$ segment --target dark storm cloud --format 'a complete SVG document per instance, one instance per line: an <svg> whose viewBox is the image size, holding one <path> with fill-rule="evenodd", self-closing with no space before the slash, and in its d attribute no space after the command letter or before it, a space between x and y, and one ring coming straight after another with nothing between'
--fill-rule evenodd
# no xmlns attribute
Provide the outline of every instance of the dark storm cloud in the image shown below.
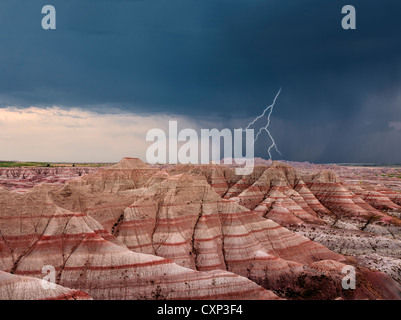
<svg viewBox="0 0 401 320"><path fill-rule="evenodd" d="M401 86L401 42L399 38L401 31L401 3L397 1L358 0L346 1L294 0L281 1L275 0L219 0L119 1L3 0L0 4L0 105L36 106L59 105L67 107L74 106L102 110L115 107L139 113L167 113L201 117L209 116L212 123L214 119L245 118L259 114L272 99L279 88L283 90L273 114L272 130L283 153L283 157L293 160L326 161L363 161L367 156L366 138L373 144L368 149L377 150L374 162L401 162L401 154L394 153L388 143L380 140L385 138L392 143L400 141L400 133L388 126L388 122L401 122L399 91ZM55 5L57 12L57 30L45 31L41 29L41 7L46 4ZM351 3L357 8L357 30L345 31L341 28L341 7ZM259 146L258 154L266 157L265 147Z"/></svg>

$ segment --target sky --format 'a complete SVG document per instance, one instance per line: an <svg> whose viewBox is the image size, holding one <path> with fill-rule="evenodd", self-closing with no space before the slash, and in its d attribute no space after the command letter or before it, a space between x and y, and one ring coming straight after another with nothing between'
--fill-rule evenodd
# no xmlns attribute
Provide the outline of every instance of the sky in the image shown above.
<svg viewBox="0 0 401 320"><path fill-rule="evenodd" d="M325 0L84 0L46 0L1 0L0 6L0 160L66 161L77 162L114 162L125 156L136 156L144 159L149 142L145 139L147 131L153 128L168 128L168 120L177 120L180 128L227 128L232 129L243 128L271 104L279 89L280 93L271 116L270 131L281 153L272 152L273 159L315 162L401 163L401 42L399 38L401 31L401 2L396 0ZM345 30L341 28L342 7L349 4L356 7L356 30ZM43 30L41 8L49 3L56 8L56 30ZM255 144L255 156L268 158L269 137L264 133Z"/></svg>

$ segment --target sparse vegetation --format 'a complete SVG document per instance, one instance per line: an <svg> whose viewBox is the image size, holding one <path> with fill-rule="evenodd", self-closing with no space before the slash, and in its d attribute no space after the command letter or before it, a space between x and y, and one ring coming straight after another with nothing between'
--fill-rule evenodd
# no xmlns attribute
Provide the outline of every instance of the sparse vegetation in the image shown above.
<svg viewBox="0 0 401 320"><path fill-rule="evenodd" d="M401 174L399 173L395 174L385 174L381 175L384 177L395 177L401 179Z"/></svg>
<svg viewBox="0 0 401 320"><path fill-rule="evenodd" d="M0 167L101 167L105 166L113 164L111 163L60 163L38 162L31 162L9 161L0 161Z"/></svg>
<svg viewBox="0 0 401 320"><path fill-rule="evenodd" d="M8 161L0 161L0 167L43 167L47 165L47 163L39 162L26 162Z"/></svg>

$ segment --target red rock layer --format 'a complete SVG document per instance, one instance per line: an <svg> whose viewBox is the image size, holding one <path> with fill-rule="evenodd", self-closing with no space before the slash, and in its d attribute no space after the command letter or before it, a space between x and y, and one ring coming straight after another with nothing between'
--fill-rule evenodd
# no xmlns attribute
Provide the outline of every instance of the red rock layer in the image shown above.
<svg viewBox="0 0 401 320"><path fill-rule="evenodd" d="M40 183L44 183L62 184L66 181L70 180L83 175L96 172L99 168L87 167L8 167L6 168L0 168L0 183L6 186L11 190L15 190L19 192L23 192Z"/></svg>
<svg viewBox="0 0 401 320"><path fill-rule="evenodd" d="M310 209L309 211L306 207L303 207L305 211L309 212L309 214L311 209L314 213L324 214L328 214L329 210L321 204L317 198L315 196L308 188L304 182L305 181L299 180L296 185L295 184L294 190L298 192L300 196L304 199Z"/></svg>
<svg viewBox="0 0 401 320"><path fill-rule="evenodd" d="M46 189L46 186L39 186L24 194L17 194L4 190L0 190L0 229L2 241L0 252L3 270L17 275L41 278L43 265L52 265L57 273L56 280L59 285L87 292L95 299L262 299L274 299L278 297L245 278L226 271L198 272L178 265L167 259L130 251L103 228L97 221L83 213L75 213L61 208L54 204Z"/></svg>
<svg viewBox="0 0 401 320"><path fill-rule="evenodd" d="M335 174L329 171L322 171L321 173L311 176L309 181L305 182L311 191L321 203L333 213L352 216L362 218L367 218L372 216L385 217L385 215L373 207L365 201L349 190L346 187L338 178Z"/></svg>
<svg viewBox="0 0 401 320"><path fill-rule="evenodd" d="M319 220L304 211L300 206L291 199L282 194L281 192L272 188L267 198L258 205L254 210L262 216L270 219L284 226L292 225L296 224L298 225L303 224L304 221L312 221Z"/></svg>
<svg viewBox="0 0 401 320"><path fill-rule="evenodd" d="M0 300L91 300L90 296L86 293L81 291L66 288L59 285L54 285L54 287L46 287L41 280L36 278L23 276L19 276L0 271Z"/></svg>
<svg viewBox="0 0 401 320"><path fill-rule="evenodd" d="M401 193L396 191L392 190L391 189L381 185L379 185L375 187L376 191L377 191L383 194L389 198L390 200L396 204L401 206Z"/></svg>
<svg viewBox="0 0 401 320"><path fill-rule="evenodd" d="M168 258L183 266L199 270L225 269L249 278L271 289L277 290L287 286L296 290L298 278L302 276L307 278L320 275L320 271L308 269L307 264L328 259L340 261L345 260L342 256L334 253L319 245L284 228L276 223L242 207L233 201L221 199L204 179L181 174L172 177L147 189L140 189L133 193L134 203L124 211L124 215L116 228L115 236L133 251L154 254ZM342 283L337 279L341 276L337 274L330 277L332 283ZM339 294L338 285L332 294Z"/></svg>
<svg viewBox="0 0 401 320"><path fill-rule="evenodd" d="M136 159L126 158L116 165L70 182L60 189L53 187L45 198L52 208L40 207L33 191L15 201L15 209L10 209L4 221L10 220L12 210L20 212L17 203L29 203L22 209L33 222L34 230L20 220L8 230L6 224L0 226L1 238L0 262L2 269L25 275L41 276L38 262L45 257L57 267L59 284L86 291L94 298L117 299L187 298L191 299L212 298L278 298L244 277L248 278L287 297L294 297L294 293L313 292L313 298L346 297L340 288L343 275L339 271L344 257L281 226L307 223L322 224L317 215L330 213L323 205L328 204L335 214L349 209L350 214L376 214L377 210L348 189L333 175L325 173L303 179L288 165L274 163L269 167L262 167L250 178L234 176L234 169L215 165L199 166L174 166L161 169L156 166L151 167ZM38 220L29 207L36 212L54 212ZM4 202L10 204L7 193ZM221 199L232 195L237 195L229 199ZM364 285L371 286L369 280Z"/></svg>
<svg viewBox="0 0 401 320"><path fill-rule="evenodd" d="M264 215L264 217L272 220L284 226L299 225L304 224L303 220L302 220L298 218L287 208L280 203L274 203L276 204L272 205L272 209L268 211L268 213Z"/></svg>
<svg viewBox="0 0 401 320"><path fill-rule="evenodd" d="M374 186L365 183L361 186L354 184L348 184L346 185L348 189L375 208L379 210L390 210L401 209L401 207L397 205L393 202L385 195L375 190Z"/></svg>
<svg viewBox="0 0 401 320"><path fill-rule="evenodd" d="M255 166L253 172L249 175L243 176L233 185L232 185L224 196L227 199L238 196L240 194L246 189L252 186L260 177L263 173L268 167L259 165L260 166ZM233 168L231 173L235 175L234 170ZM230 176L227 173L226 176Z"/></svg>
<svg viewBox="0 0 401 320"><path fill-rule="evenodd" d="M291 232L278 225L258 229L267 222L271 224L275 222L262 218L265 216L285 225L305 223L322 223L312 206L321 214L329 212L308 188L292 167L278 163L266 168L262 168L255 176L255 182L230 201L222 201L221 196L228 185L228 191L237 184L231 175L234 170L227 168L220 170L214 165L200 166L178 166L156 171L147 170L137 173L146 175L146 182L122 190L117 187L111 190L96 189L87 196L82 196L88 190L94 190L89 185L95 181L83 186L69 184L64 188L70 188L70 194L54 193L57 203L69 209L80 204L83 211L97 220L132 251L162 256L188 268L207 271L217 269L225 269L247 277L270 289L279 290L285 285L294 290L300 289L296 279L303 277L309 278L317 275L315 270L310 270L308 264L328 259L337 260L339 256L312 242L301 240ZM115 174L107 176L106 184L118 186L121 173L121 170L116 170ZM330 276L334 294L339 292L338 281L340 274ZM265 234L270 228L289 231L288 237L274 231L272 238ZM271 244L284 242L282 249L270 248ZM247 211L236 203L237 202L252 209L256 206L255 212ZM255 238L257 234L262 234L261 238Z"/></svg>
<svg viewBox="0 0 401 320"><path fill-rule="evenodd" d="M310 223L324 223L317 217L317 213L311 208L310 203L320 213L326 213L327 209L323 207L311 192L307 188L302 180L300 180L294 169L286 165L274 162L269 168L264 171L254 183L239 194L231 199L248 208L253 209L258 212L263 216L267 215L270 209L274 211L269 214L269 218L285 225L297 224L303 221ZM279 212L285 214L280 216Z"/></svg>
<svg viewBox="0 0 401 320"><path fill-rule="evenodd" d="M307 291L314 292L320 298L344 295L341 288L342 270L344 258L309 240L291 232L269 219L264 219L256 212L247 210L231 200L221 199L202 177L181 174L170 177L158 184L146 189L133 191L133 203L124 212L124 216L117 225L115 235L133 251L154 254L168 258L183 266L199 270L225 269L248 278L268 288L284 294ZM308 214L294 201L290 204L304 214ZM300 222L295 215L290 212L295 222ZM311 279L325 279L321 284ZM326 267L335 264L336 270ZM326 287L322 292L320 285Z"/></svg>
<svg viewBox="0 0 401 320"><path fill-rule="evenodd" d="M188 171L188 175L199 175L204 176L211 187L213 187L217 194L221 196L225 195L229 187L229 185L226 180L225 173L222 167L217 165L208 165L206 166L198 166Z"/></svg>
<svg viewBox="0 0 401 320"><path fill-rule="evenodd" d="M162 172L155 168L151 168L140 160L135 158L124 158L116 165L102 169L93 174L84 176L74 180L69 181L60 189L52 193L52 197L58 205L71 211L84 212L93 217L102 224L107 231L112 232L114 225L121 215L124 209L131 204L130 195L130 191L164 179L164 176L168 176L167 172Z"/></svg>

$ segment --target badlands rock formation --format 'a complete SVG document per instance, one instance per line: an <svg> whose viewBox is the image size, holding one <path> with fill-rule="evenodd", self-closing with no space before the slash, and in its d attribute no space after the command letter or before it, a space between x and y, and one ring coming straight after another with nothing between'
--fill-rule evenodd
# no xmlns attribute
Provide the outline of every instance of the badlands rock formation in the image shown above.
<svg viewBox="0 0 401 320"><path fill-rule="evenodd" d="M86 292L94 299L219 299L225 298L238 299L273 299L277 296L247 279L225 271L217 270L207 273L199 272L179 266L167 259L131 251L108 232L94 219L84 213L69 211L54 204L45 185L40 185L25 194L12 193L6 190L0 190L0 201L1 259L0 269L15 275L42 278L42 267L49 264L56 269L56 284Z"/></svg>
<svg viewBox="0 0 401 320"><path fill-rule="evenodd" d="M138 159L124 158L117 164L68 181L64 184L41 184L21 194L0 187L0 269L14 277L42 278L41 268L45 265L55 266L57 285L84 292L94 299L276 299L280 298L295 299L401 299L399 270L401 225L396 213L400 208L393 200L399 195L369 184L351 185L328 171L309 174L299 173L289 165L275 162L257 166L250 176L237 176L232 166L211 164L205 165L149 166ZM357 290L344 290L342 286L344 265L354 265L357 271ZM375 253L375 262L368 263Z"/></svg>
<svg viewBox="0 0 401 320"><path fill-rule="evenodd" d="M69 289L58 285L54 285L54 288L45 286L47 285L42 283L44 281L37 278L20 276L5 272L0 271L0 300L87 300L91 299L88 294L81 291Z"/></svg>
<svg viewBox="0 0 401 320"><path fill-rule="evenodd" d="M0 168L0 184L12 190L19 191L19 192L24 191L33 187L37 184L43 182L58 184L62 184L66 181L83 175L96 172L99 168L95 167L56 167L8 167Z"/></svg>

